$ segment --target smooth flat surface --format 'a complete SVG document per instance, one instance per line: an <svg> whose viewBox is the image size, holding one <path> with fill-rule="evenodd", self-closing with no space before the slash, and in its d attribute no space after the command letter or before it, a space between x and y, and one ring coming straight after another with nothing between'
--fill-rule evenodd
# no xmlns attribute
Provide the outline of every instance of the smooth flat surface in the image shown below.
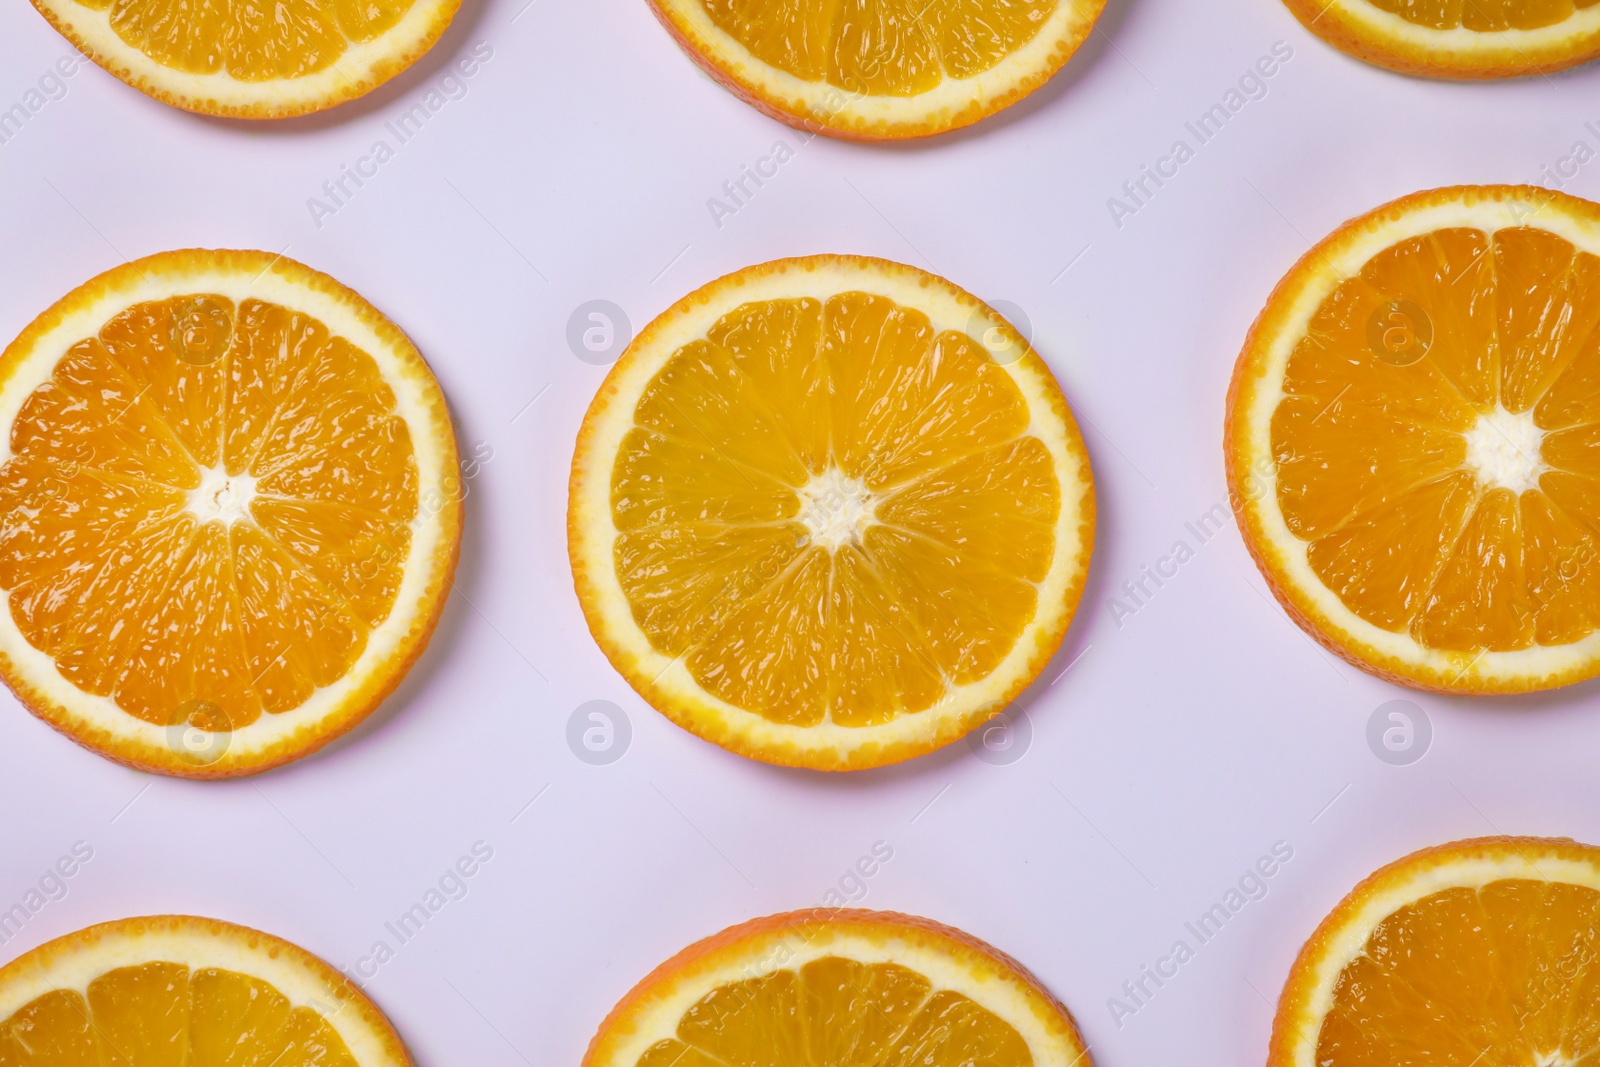
<svg viewBox="0 0 1600 1067"><path fill-rule="evenodd" d="M126 257L190 245L281 250L352 285L406 329L432 363L454 408L464 454L477 452L458 587L428 654L376 721L330 752L259 779L215 786L145 777L85 753L0 697L0 910L23 901L48 867L82 841L94 857L6 943L0 959L94 921L146 912L197 912L269 929L360 975L424 1064L575 1064L600 1018L636 979L688 942L752 915L831 902L829 891L959 925L1022 959L1073 1009L1101 1067L1260 1063L1276 996L1299 943L1356 879L1414 847L1496 831L1600 839L1596 686L1529 698L1467 702L1399 691L1321 653L1269 599L1228 514L1219 445L1227 380L1245 332L1272 286L1309 244L1346 218L1415 189L1462 182L1539 181L1581 142L1600 150L1600 69L1494 85L1424 84L1360 65L1311 38L1275 0L1114 0L1089 44L1044 91L992 121L934 142L881 148L808 139L755 113L695 71L638 0L471 0L431 56L378 94L320 117L255 127L170 110L88 66L0 147L0 336L8 339L69 288ZM571 587L564 546L565 477L576 427L605 370L576 358L565 339L573 309L598 298L624 307L636 328L694 286L755 261L821 251L876 254L933 269L983 297L1021 307L1084 426L1100 490L1099 548L1078 623L1027 713L1032 741L1014 763L983 762L964 744L902 767L838 778L778 770L738 759L677 730L637 699L590 642ZM0 109L20 101L69 47L21 0L0 10ZM1383 763L1367 745L1368 718L1390 700L1408 700L1432 721L1431 749L1411 766ZM620 761L591 766L568 747L568 717L594 699L622 707L633 737ZM1207 144L1186 130L1278 43L1294 54ZM1188 928L1279 842L1294 855L1203 945ZM477 842L493 856L403 944L389 929ZM1118 228L1106 201L1182 138L1194 155ZM706 204L782 142L792 157L731 215ZM383 140L393 153L330 215L307 205ZM1112 600L1183 541L1193 556L1129 613ZM1182 939L1193 956L1139 1004L1122 991ZM388 126L435 91L435 108L404 142ZM1600 196L1600 160L1578 168L1568 190ZM858 883L849 873L880 841L894 854ZM475 49L488 56L467 80L445 79Z"/></svg>

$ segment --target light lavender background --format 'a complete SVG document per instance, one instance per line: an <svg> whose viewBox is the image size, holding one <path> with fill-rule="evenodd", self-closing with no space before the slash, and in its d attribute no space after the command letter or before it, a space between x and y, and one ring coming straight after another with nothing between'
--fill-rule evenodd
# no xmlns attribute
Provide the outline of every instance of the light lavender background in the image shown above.
<svg viewBox="0 0 1600 1067"><path fill-rule="evenodd" d="M1600 838L1595 686L1540 697L1472 702L1404 693L1320 652L1269 599L1226 511L1220 437L1226 382L1246 329L1272 286L1309 244L1348 217L1418 188L1461 182L1552 180L1578 141L1600 150L1600 70L1493 85L1432 85L1364 67L1310 37L1275 0L1113 0L1092 40L1047 89L980 127L928 143L879 148L805 139L743 105L698 73L636 0L469 0L443 42L414 69L370 97L320 117L261 126L212 120L165 108L90 66L28 98L68 47L23 0L0 8L0 105L43 103L0 148L0 337L9 338L69 288L128 257L190 245L281 250L352 285L402 325L431 361L454 408L463 451L488 457L472 480L459 584L428 654L373 723L328 753L253 781L207 786L135 774L79 749L0 697L0 910L22 900L52 863L83 841L94 857L0 949L0 960L93 921L156 911L198 912L265 928L353 969L384 939L397 953L365 982L424 1064L575 1064L602 1015L636 979L687 942L754 915L822 903L843 884L864 906L920 912L971 931L1023 959L1074 1011L1101 1067L1250 1064L1262 1060L1275 998L1300 941L1359 876L1415 847L1493 831ZM563 530L566 473L577 425L604 372L568 349L568 317L587 300L614 301L638 328L683 293L723 273L772 257L826 251L870 253L926 267L1022 313L1083 423L1100 493L1099 548L1080 616L1008 748L981 760L967 743L895 769L836 778L774 769L731 756L670 726L632 694L590 642L569 581ZM1106 203L1228 93L1278 41L1294 52L1264 87L1120 228ZM612 701L631 722L631 747L609 766L581 762L567 742L568 717L591 700ZM1381 761L1367 742L1369 718L1397 698L1429 717L1432 748L1409 766ZM1186 929L1278 841L1294 857L1204 946ZM386 929L480 840L494 857L404 946ZM782 141L793 155L740 210L716 219L707 201ZM395 153L332 215L307 206L382 138ZM1112 601L1181 540L1194 555L1131 615ZM1139 1005L1122 991L1182 938L1195 955ZM436 91L437 109L404 145L386 125ZM1600 196L1600 163L1589 163L1564 180L1571 191ZM880 841L894 856L858 884L848 873ZM475 48L489 56L465 82L444 80ZM1188 524L1224 519L1203 544Z"/></svg>

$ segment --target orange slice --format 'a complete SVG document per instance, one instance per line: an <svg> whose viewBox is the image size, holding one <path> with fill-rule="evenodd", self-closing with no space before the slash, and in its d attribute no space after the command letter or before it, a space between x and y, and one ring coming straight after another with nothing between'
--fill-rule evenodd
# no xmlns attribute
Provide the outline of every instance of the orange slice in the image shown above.
<svg viewBox="0 0 1600 1067"><path fill-rule="evenodd" d="M922 137L966 126L1015 103L1044 84L1073 54L1089 34L1106 0L947 0L850 0L840 3L806 3L793 0L649 0L656 15L695 62L736 95L768 115L801 129L849 139L872 140Z"/></svg>
<svg viewBox="0 0 1600 1067"><path fill-rule="evenodd" d="M410 1067L412 1062L390 1024L365 995L326 963L281 939L229 923L184 916L157 916L104 923L49 942L0 969L0 1066L18 1067Z"/></svg>
<svg viewBox="0 0 1600 1067"><path fill-rule="evenodd" d="M1450 79L1489 79L1551 73L1600 57L1600 0L1284 0L1288 7L1306 27L1339 49L1362 60L1407 74Z"/></svg>
<svg viewBox="0 0 1600 1067"><path fill-rule="evenodd" d="M972 296L916 268L860 257L818 256L749 267L703 287L665 312L634 340L607 378L583 421L573 463L569 504L569 547L579 599L597 643L639 694L679 725L738 753L775 763L834 770L874 766L910 758L957 738L999 711L1039 673L1060 643L1083 589L1092 541L1094 502L1088 459L1067 405L1047 366L1009 324Z"/></svg>
<svg viewBox="0 0 1600 1067"><path fill-rule="evenodd" d="M1529 1067L1591 1063L1600 1048L1600 849L1561 839L1497 837L1453 843L1417 852L1384 868L1358 885L1319 926L1296 960L1278 1005L1268 1067L1391 1067L1428 1064L1437 1067Z"/></svg>
<svg viewBox="0 0 1600 1067"><path fill-rule="evenodd" d="M0 675L30 709L69 736L113 759L148 770L203 778L253 773L302 756L356 725L395 686L426 643L444 603L459 543L460 502L455 443L444 401L426 364L403 334L360 296L298 263L264 253L191 250L153 255L95 277L40 315L0 357L0 539Z"/></svg>
<svg viewBox="0 0 1600 1067"><path fill-rule="evenodd" d="M157 0L33 0L36 9L86 56L124 82L165 103L195 112L239 118L278 118L319 111L370 92L411 65L438 40L453 18L461 0L285 0L275 3Z"/></svg>
<svg viewBox="0 0 1600 1067"><path fill-rule="evenodd" d="M1066 1009L1015 961L969 935L925 919L885 912L818 909L757 919L729 929L686 948L635 986L604 1020L583 1061L583 1067L866 1067L1090 1067L1089 1056Z"/></svg>
<svg viewBox="0 0 1600 1067"><path fill-rule="evenodd" d="M1247 544L1279 601L1310 634L1350 661L1392 681L1435 690L1478 693L1543 690L1600 674L1600 206L1531 187L1472 187L1415 194L1346 224L1306 255L1277 288L1252 330L1234 372L1226 432L1229 487Z"/></svg>

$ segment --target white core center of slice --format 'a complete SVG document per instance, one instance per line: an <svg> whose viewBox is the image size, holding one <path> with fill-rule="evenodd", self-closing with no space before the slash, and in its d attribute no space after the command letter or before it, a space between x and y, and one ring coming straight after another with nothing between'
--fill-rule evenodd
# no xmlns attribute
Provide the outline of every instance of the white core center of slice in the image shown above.
<svg viewBox="0 0 1600 1067"><path fill-rule="evenodd" d="M201 523L215 520L229 526L249 514L248 509L256 494L256 479L246 474L230 476L220 467L201 470L201 484L189 493L185 509Z"/></svg>
<svg viewBox="0 0 1600 1067"><path fill-rule="evenodd" d="M847 543L859 543L863 532L874 520L872 494L861 480L846 475L836 467L831 467L823 473L814 477L800 491L802 502L799 519L809 532L811 541L833 551Z"/></svg>
<svg viewBox="0 0 1600 1067"><path fill-rule="evenodd" d="M1540 475L1549 468L1543 461L1541 449L1544 433L1536 424L1531 411L1514 414L1498 406L1480 419L1465 435L1467 447L1467 467L1486 487L1507 489L1519 493L1538 486Z"/></svg>

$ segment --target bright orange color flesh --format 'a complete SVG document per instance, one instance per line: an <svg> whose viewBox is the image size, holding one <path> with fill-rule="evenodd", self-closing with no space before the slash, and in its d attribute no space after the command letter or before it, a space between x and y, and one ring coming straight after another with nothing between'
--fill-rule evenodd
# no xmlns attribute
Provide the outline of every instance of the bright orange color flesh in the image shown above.
<svg viewBox="0 0 1600 1067"><path fill-rule="evenodd" d="M1367 0L1375 6L1417 25L1439 30L1460 28L1480 32L1534 29L1557 24L1569 18L1577 11L1591 7L1600 0Z"/></svg>
<svg viewBox="0 0 1600 1067"><path fill-rule="evenodd" d="M1594 60L1600 53L1600 0L1283 0L1305 28L1347 53L1370 63L1409 75L1453 79L1498 79L1550 74Z"/></svg>
<svg viewBox="0 0 1600 1067"><path fill-rule="evenodd" d="M1375 256L1322 303L1290 358L1271 428L1279 507L1292 533L1307 542L1311 568L1351 611L1385 630L1409 633L1427 648L1503 651L1575 642L1600 626L1600 259L1547 231L1525 225L1488 234L1474 229L1446 229L1401 242ZM1518 494L1480 481L1467 467L1466 433L1497 408L1515 414L1530 412L1543 436L1538 487ZM1415 322L1391 318L1393 301L1421 307L1433 337L1422 359L1380 350L1397 337L1401 348L1416 349ZM1375 319L1402 332L1373 334Z"/></svg>
<svg viewBox="0 0 1600 1067"><path fill-rule="evenodd" d="M243 1067L269 1064L273 1067L356 1067L357 1063L336 1031L310 1007L293 1008L279 990L257 978L217 968L192 971L179 963L151 962L109 970L89 983L86 995L61 989L36 998L0 1024L0 1067Z"/></svg>
<svg viewBox="0 0 1600 1067"><path fill-rule="evenodd" d="M242 82L300 77L330 66L354 44L371 41L396 25L415 0L147 0L74 0L87 8L109 11L110 26L120 39L164 66L194 74L226 73Z"/></svg>
<svg viewBox="0 0 1600 1067"><path fill-rule="evenodd" d="M1066 1008L1014 959L966 933L920 917L887 912L820 908L752 919L686 947L635 985L603 1020L582 1062L584 1067L1031 1067L1034 1063L1088 1067L1091 1058Z"/></svg>
<svg viewBox="0 0 1600 1067"><path fill-rule="evenodd" d="M0 587L9 592L12 617L28 642L52 658L66 678L88 693L110 696L127 713L161 726L185 722L210 732L239 728L267 713L288 711L345 674L394 602L417 504L416 464L407 428L372 358L305 315L268 303L200 294L132 306L66 353L47 381L26 398L11 429L12 458L0 468ZM240 519L199 521L191 506L206 469L254 478L254 499Z"/></svg>
<svg viewBox="0 0 1600 1067"><path fill-rule="evenodd" d="M1274 1067L1579 1067L1600 1054L1600 849L1568 839L1496 836L1448 843L1415 852L1381 868L1350 891L1310 936L1295 960L1278 1003L1267 1063Z"/></svg>
<svg viewBox="0 0 1600 1067"><path fill-rule="evenodd" d="M991 1067L1028 1067L1033 1061L1026 1043L1010 1024L957 992L934 991L926 977L896 963L869 964L830 956L793 968L717 987L686 1011L677 1025L675 1037L657 1042L637 1062L638 1067L776 1067L958 1067L974 1063Z"/></svg>
<svg viewBox="0 0 1600 1067"><path fill-rule="evenodd" d="M1316 1062L1323 1067L1534 1067L1541 1064L1576 1064L1600 1050L1600 892L1585 886L1508 878L1479 888L1451 888L1395 910L1372 930L1364 950L1340 974L1316 1043Z"/></svg>
<svg viewBox="0 0 1600 1067"><path fill-rule="evenodd" d="M827 299L788 299L744 304L721 319L706 337L677 351L647 387L614 462L611 491L616 571L636 621L657 651L683 660L701 686L718 697L780 724L871 726L932 705L950 685L989 676L1036 613L1037 584L1050 571L1061 499L1050 453L1029 430L1027 402L1004 369L964 332L935 333L925 315L882 296L853 292ZM849 509L849 492L817 493L816 486L858 487L871 507L871 520L837 545L811 537L802 509Z"/></svg>
<svg viewBox="0 0 1600 1067"><path fill-rule="evenodd" d="M936 3L914 0L699 0L714 24L744 45L760 61L807 81L824 81L845 90L879 96L909 96L931 91L947 77L968 78L987 70L1030 41L1060 0L958 0Z"/></svg>

